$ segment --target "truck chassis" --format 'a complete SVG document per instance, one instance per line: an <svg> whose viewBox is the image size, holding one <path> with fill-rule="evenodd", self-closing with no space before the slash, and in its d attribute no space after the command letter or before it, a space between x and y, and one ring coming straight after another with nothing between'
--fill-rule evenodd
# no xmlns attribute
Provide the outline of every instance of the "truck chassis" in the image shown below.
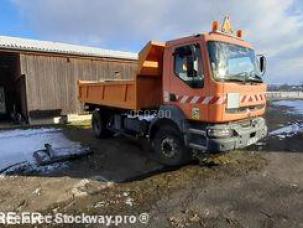
<svg viewBox="0 0 303 228"><path fill-rule="evenodd" d="M163 105L157 110L146 110L140 114L133 112L126 112L122 110L111 109L107 107L97 107L94 105L86 105L89 110L93 111L92 124L94 133L97 138L104 138L109 137L116 133L134 137L142 137L147 139L153 146L158 161L165 165L172 166L181 165L188 162L193 159L194 152L199 153L214 153L230 151L239 148L243 148L255 143L259 140L267 135L267 129L264 118L260 117L223 124L217 124L203 123L187 120L180 110L174 106L168 105Z"/></svg>

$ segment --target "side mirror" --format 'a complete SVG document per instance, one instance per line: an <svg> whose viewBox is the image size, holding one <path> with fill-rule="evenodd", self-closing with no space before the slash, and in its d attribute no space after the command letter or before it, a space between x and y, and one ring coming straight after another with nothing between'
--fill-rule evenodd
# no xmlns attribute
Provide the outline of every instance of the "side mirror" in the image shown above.
<svg viewBox="0 0 303 228"><path fill-rule="evenodd" d="M258 61L259 69L262 76L266 73L267 61L266 57L263 55L258 55L257 57Z"/></svg>

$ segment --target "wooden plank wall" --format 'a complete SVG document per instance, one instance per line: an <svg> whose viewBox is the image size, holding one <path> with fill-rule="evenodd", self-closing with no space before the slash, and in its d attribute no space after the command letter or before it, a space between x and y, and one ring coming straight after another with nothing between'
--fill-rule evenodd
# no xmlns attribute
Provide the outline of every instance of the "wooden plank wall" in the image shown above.
<svg viewBox="0 0 303 228"><path fill-rule="evenodd" d="M28 112L50 110L61 110L61 114L73 114L83 112L82 107L78 100L77 80L96 80L113 78L116 76L115 72L122 72L119 77L127 79L134 78L137 68L137 62L129 60L122 60L103 58L85 58L77 57L51 56L28 53L24 53L20 55L21 74L24 74L26 78Z"/></svg>

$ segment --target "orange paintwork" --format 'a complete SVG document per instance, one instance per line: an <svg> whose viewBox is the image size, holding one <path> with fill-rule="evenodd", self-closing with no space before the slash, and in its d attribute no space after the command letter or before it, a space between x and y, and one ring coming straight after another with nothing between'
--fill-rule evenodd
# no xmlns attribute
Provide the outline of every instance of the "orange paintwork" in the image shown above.
<svg viewBox="0 0 303 228"><path fill-rule="evenodd" d="M138 67L138 71L134 80L111 80L94 82L80 81L78 83L79 95L79 99L82 103L91 104L95 104L103 106L107 106L121 109L138 110L149 108L158 108L162 103L162 71L163 54L165 46L165 43L149 42L142 50L139 54Z"/></svg>
<svg viewBox="0 0 303 228"><path fill-rule="evenodd" d="M218 41L225 42L249 48L252 48L252 45L237 37L230 36L223 34L211 32L213 33L206 33L199 37L195 36L183 38L178 40L167 42L167 46L164 58L166 59L170 59L170 61L165 61L164 70L164 91L168 91L171 93L189 96L201 96L206 97L227 95L227 93L240 93L240 95L261 94L266 92L266 85L263 83L253 85L249 84L245 85L237 83L230 83L232 82L224 83L215 81L213 77L208 55L207 46L207 41ZM204 88L200 89L193 89L184 83L177 77L175 75L173 71L173 59L168 57L171 56L177 46L182 46L193 43L199 43L201 48L201 54L204 61L203 65L205 80ZM226 111L226 104L193 104L187 103L183 104L179 102L167 102L176 105L181 109L182 109L188 119L192 119L193 108L200 109L200 116L199 121L213 123L221 123L244 119L264 115L266 102L265 99L261 101L241 103L239 107L244 107L254 105L264 105L264 107L258 110L254 111L229 114Z"/></svg>
<svg viewBox="0 0 303 228"><path fill-rule="evenodd" d="M225 42L245 47L252 48L251 44L247 43L239 37L229 35L217 32L211 32L197 36L193 36L170 41L166 43L159 43L151 42L147 44L139 54L138 67L138 72L134 80L130 81L81 82L79 82L79 99L84 103L96 104L124 109L133 109L135 110L158 107L162 104L170 104L178 106L185 114L188 119L193 119L193 110L199 110L200 116L196 121L215 123L221 123L250 118L263 115L265 111L266 99L250 99L244 100L240 103L240 107L259 106L261 108L254 110L249 110L245 108L241 112L235 113L227 113L226 108L226 102L221 104L197 104L189 102L185 103L178 101L163 101L163 92L191 97L206 97L227 96L228 93L238 93L242 96L262 96L266 91L266 85L263 83L254 84L228 83L217 82L214 79L209 61L207 46L207 41L218 41ZM200 44L205 79L204 88L198 89L191 88L175 75L174 70L173 54L176 47L192 44Z"/></svg>
<svg viewBox="0 0 303 228"><path fill-rule="evenodd" d="M89 82L85 81L78 81L79 99L82 103L100 105L104 106L115 107L125 109L136 109L136 95L135 91L136 86L135 81L120 81Z"/></svg>

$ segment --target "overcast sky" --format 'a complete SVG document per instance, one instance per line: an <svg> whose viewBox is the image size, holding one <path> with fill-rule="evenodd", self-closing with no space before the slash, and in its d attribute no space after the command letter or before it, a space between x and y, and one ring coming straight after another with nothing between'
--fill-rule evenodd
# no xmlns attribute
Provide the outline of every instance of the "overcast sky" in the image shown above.
<svg viewBox="0 0 303 228"><path fill-rule="evenodd" d="M252 42L258 53L268 56L268 66L267 81L272 83L297 82L303 82L303 0L297 0L196 0L76 0L2 0L0 12L0 34L66 42L136 52L150 39L164 41L196 33L209 31L211 22L216 19L222 20L225 15L230 15L234 26L245 30L245 39Z"/></svg>

